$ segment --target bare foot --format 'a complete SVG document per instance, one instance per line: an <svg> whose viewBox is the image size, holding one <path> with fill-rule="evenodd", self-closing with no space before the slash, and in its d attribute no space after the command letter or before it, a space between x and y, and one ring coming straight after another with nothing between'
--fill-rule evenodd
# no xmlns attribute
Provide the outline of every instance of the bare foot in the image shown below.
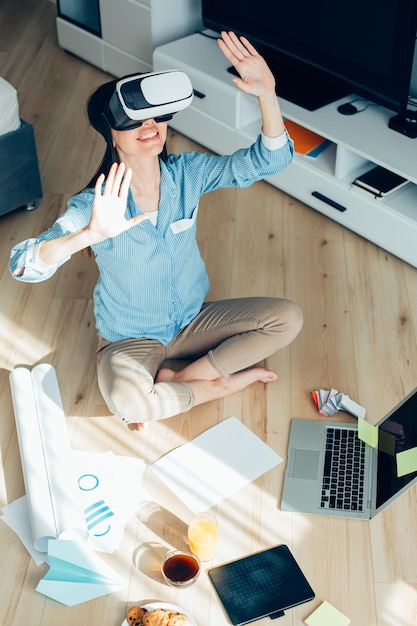
<svg viewBox="0 0 417 626"><path fill-rule="evenodd" d="M128 428L133 431L140 431L146 428L146 424L144 423L133 423L133 422L127 424Z"/></svg>
<svg viewBox="0 0 417 626"><path fill-rule="evenodd" d="M203 378L192 377L195 373L192 367L186 367L183 371L176 372L168 368L162 368L158 373L155 379L155 383L168 382L187 382L191 387L194 397L194 407L215 399L225 398L244 389L255 382L269 383L279 379L276 373L263 367L256 367L250 368L234 373L229 376L219 376L207 379ZM202 373L200 367L198 373Z"/></svg>
<svg viewBox="0 0 417 626"><path fill-rule="evenodd" d="M223 377L219 375L218 379L224 379L230 382L236 377L240 379L242 378L248 380L247 384L251 384L251 382L262 382L267 383L278 379L277 373L262 367L254 367L234 373L228 377ZM177 373L173 370L168 368L162 368L157 374L155 381L156 383L163 382L192 382L196 380L195 378L184 377L181 372Z"/></svg>
<svg viewBox="0 0 417 626"><path fill-rule="evenodd" d="M230 389L233 394L234 390L239 390L244 388L255 382L260 382L267 383L272 382L278 379L278 375L272 371L262 367L254 367L234 373L230 376L223 379L225 385L230 388Z"/></svg>
<svg viewBox="0 0 417 626"><path fill-rule="evenodd" d="M189 383L194 393L194 407L211 400L224 398L229 396L244 389L255 382L269 383L278 379L277 373L262 367L254 367L237 372L227 377L220 377L211 381L193 381Z"/></svg>

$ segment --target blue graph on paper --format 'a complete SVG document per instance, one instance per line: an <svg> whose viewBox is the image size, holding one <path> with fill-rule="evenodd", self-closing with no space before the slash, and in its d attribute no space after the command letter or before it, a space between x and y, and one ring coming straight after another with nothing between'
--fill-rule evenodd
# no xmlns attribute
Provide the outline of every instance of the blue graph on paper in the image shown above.
<svg viewBox="0 0 417 626"><path fill-rule="evenodd" d="M85 517L88 531L90 531L103 522L114 516L113 512L103 499L100 499L95 502L84 509ZM96 475L92 474L85 474L79 477L78 482L79 489L82 491L94 491L98 486L100 481ZM106 535L111 530L111 524L108 523L104 531L94 533L94 536L98 537Z"/></svg>
<svg viewBox="0 0 417 626"><path fill-rule="evenodd" d="M104 500L99 500L85 509L84 508L85 517L86 515L87 529L90 531L98 525L107 519L113 516L114 514ZM111 527L109 523L105 532L95 533L95 536L101 536L108 533Z"/></svg>

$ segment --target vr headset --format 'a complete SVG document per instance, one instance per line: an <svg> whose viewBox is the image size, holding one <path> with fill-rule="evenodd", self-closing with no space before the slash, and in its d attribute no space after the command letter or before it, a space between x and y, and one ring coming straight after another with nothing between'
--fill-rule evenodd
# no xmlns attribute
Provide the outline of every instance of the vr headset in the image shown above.
<svg viewBox="0 0 417 626"><path fill-rule="evenodd" d="M104 115L111 128L121 131L140 127L144 120L152 118L158 122L172 120L173 114L188 107L192 101L194 92L189 77L183 72L175 70L158 72L128 76L118 81L114 92L111 97Z"/></svg>

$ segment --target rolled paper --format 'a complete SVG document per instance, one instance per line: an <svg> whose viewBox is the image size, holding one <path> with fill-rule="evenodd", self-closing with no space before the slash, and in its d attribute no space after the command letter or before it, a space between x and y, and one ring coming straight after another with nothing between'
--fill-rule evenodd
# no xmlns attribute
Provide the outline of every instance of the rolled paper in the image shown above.
<svg viewBox="0 0 417 626"><path fill-rule="evenodd" d="M54 516L47 472L44 457L42 441L39 426L31 375L30 371L22 366L13 370L10 375L10 380L17 432L31 528L35 548L42 552L47 552L48 538L57 538L57 530Z"/></svg>
<svg viewBox="0 0 417 626"><path fill-rule="evenodd" d="M30 370L21 366L11 372L10 378L17 430L31 526L35 549L47 553L49 539L66 538L87 539L88 533L82 509L79 503L77 483L69 437L55 370L50 364L41 364Z"/></svg>

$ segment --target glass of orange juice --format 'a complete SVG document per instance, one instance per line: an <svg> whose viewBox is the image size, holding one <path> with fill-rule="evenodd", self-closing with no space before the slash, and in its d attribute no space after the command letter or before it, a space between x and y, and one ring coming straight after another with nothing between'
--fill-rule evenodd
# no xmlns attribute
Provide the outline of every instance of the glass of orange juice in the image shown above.
<svg viewBox="0 0 417 626"><path fill-rule="evenodd" d="M203 512L194 515L191 520L188 527L188 540L191 551L196 554L201 561L210 561L214 556L217 548L218 540L218 524L215 516L207 512Z"/></svg>

